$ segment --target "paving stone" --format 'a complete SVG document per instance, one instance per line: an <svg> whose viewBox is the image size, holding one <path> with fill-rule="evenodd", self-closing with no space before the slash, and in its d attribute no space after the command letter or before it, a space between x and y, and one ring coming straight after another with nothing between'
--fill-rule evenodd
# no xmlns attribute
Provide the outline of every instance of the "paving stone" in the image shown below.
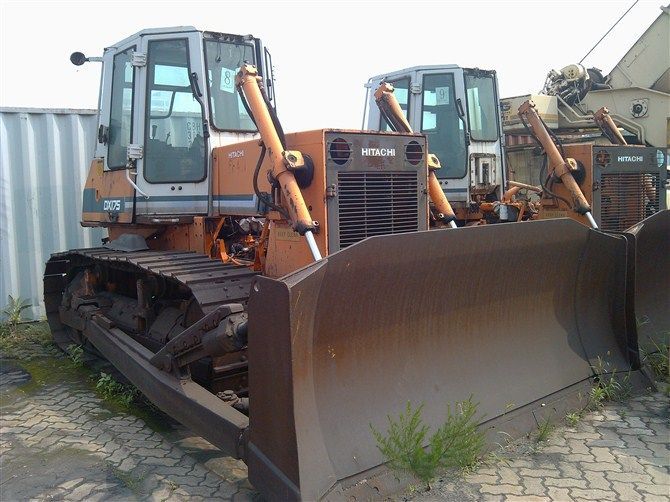
<svg viewBox="0 0 670 502"><path fill-rule="evenodd" d="M525 495L521 496L509 495L505 495L505 502L549 502L552 500L548 497L536 496L531 496Z"/></svg>
<svg viewBox="0 0 670 502"><path fill-rule="evenodd" d="M533 468L534 464L531 460L527 459L517 458L516 458L509 460L507 463L508 467L515 468L515 469L524 468Z"/></svg>
<svg viewBox="0 0 670 502"><path fill-rule="evenodd" d="M119 466L118 464L118 469L125 472L129 472L136 468L138 464L136 460L132 457L128 457L123 460Z"/></svg>
<svg viewBox="0 0 670 502"><path fill-rule="evenodd" d="M665 496L670 498L670 489L668 485L655 485L643 483L634 483L635 488L638 492L646 494L647 493L657 495Z"/></svg>
<svg viewBox="0 0 670 502"><path fill-rule="evenodd" d="M587 489L587 481L583 479L563 478L545 478L543 484L548 487L569 488L580 488Z"/></svg>
<svg viewBox="0 0 670 502"><path fill-rule="evenodd" d="M584 471L584 478L587 480L589 488L607 491L611 489L611 485L604 473L600 472L590 471Z"/></svg>
<svg viewBox="0 0 670 502"><path fill-rule="evenodd" d="M583 477L583 471L579 468L579 464L575 463L571 463L564 460L557 462L557 467L561 472L564 477L574 478L578 479Z"/></svg>
<svg viewBox="0 0 670 502"><path fill-rule="evenodd" d="M622 439L617 440L609 439L600 439L598 440L586 441L586 446L590 448L595 447L603 447L608 448L617 447L622 448L626 446L626 444Z"/></svg>
<svg viewBox="0 0 670 502"><path fill-rule="evenodd" d="M523 491L522 487L517 485L513 485L499 484L495 485L483 484L481 486L481 492L485 494L502 495L508 494L517 495L522 495Z"/></svg>
<svg viewBox="0 0 670 502"><path fill-rule="evenodd" d="M216 489L211 487L203 486L184 486L183 489L186 494L190 497L199 495L200 496L209 498L212 497Z"/></svg>
<svg viewBox="0 0 670 502"><path fill-rule="evenodd" d="M649 474L628 472L605 472L605 478L611 482L617 482L632 483L637 482L650 483L650 484L654 483L653 478Z"/></svg>
<svg viewBox="0 0 670 502"><path fill-rule="evenodd" d="M543 478L525 477L521 480L524 490L524 495L529 496L543 496L547 494L547 489L543 482ZM553 478L545 478L544 482L549 479L555 479Z"/></svg>
<svg viewBox="0 0 670 502"><path fill-rule="evenodd" d="M670 474L668 469L660 466L652 465L647 465L643 467L645 471L653 480L653 484L659 484L663 485L670 486ZM645 482L641 479L640 481Z"/></svg>
<svg viewBox="0 0 670 502"><path fill-rule="evenodd" d="M656 435L650 436L645 436L641 438L642 442L646 443L647 444L651 443L662 444L664 445L668 443L670 434L660 434Z"/></svg>
<svg viewBox="0 0 670 502"><path fill-rule="evenodd" d="M500 484L511 484L515 485L519 484L521 480L515 469L509 467L501 466L498 469L498 473L500 477Z"/></svg>
<svg viewBox="0 0 670 502"><path fill-rule="evenodd" d="M90 495L86 498L86 502L101 502L105 500L112 500L107 497L109 497L108 493L105 492L107 491L96 491L96 492Z"/></svg>
<svg viewBox="0 0 670 502"><path fill-rule="evenodd" d="M576 488L570 490L572 495L576 500L577 498L584 499L589 501L598 500L608 500L608 501L616 499L616 495L613 491L609 491L594 489L582 489Z"/></svg>
<svg viewBox="0 0 670 502"><path fill-rule="evenodd" d="M572 453L579 454L586 454L586 455L590 454L590 450L582 440L568 438L567 443Z"/></svg>
<svg viewBox="0 0 670 502"><path fill-rule="evenodd" d="M84 481L84 478L77 478L60 484L59 487L64 489L66 490L70 490Z"/></svg>
<svg viewBox="0 0 670 502"><path fill-rule="evenodd" d="M590 454L582 454L572 453L565 456L566 461L574 463L579 462L589 463L590 462L595 462L595 457Z"/></svg>
<svg viewBox="0 0 670 502"><path fill-rule="evenodd" d="M538 477L536 478L552 477L556 478L561 477L561 472L557 469L541 469L523 468L519 470L519 475L523 477Z"/></svg>
<svg viewBox="0 0 670 502"><path fill-rule="evenodd" d="M633 502L642 501L643 499L642 495L635 491L633 487L634 485L630 482L612 481L612 487L613 491L617 493L620 500L624 500L628 502Z"/></svg>
<svg viewBox="0 0 670 502"><path fill-rule="evenodd" d="M74 500L85 500L88 496L96 487L96 483L83 483L75 488L72 492L67 495L67 498Z"/></svg>
<svg viewBox="0 0 670 502"><path fill-rule="evenodd" d="M596 458L596 462L605 462L616 463L616 458L612 454L608 448L598 447L591 447L590 450L591 454Z"/></svg>
<svg viewBox="0 0 670 502"><path fill-rule="evenodd" d="M616 429L617 434L621 435L626 436L632 435L637 437L642 436L647 436L653 435L653 432L646 428L631 428L621 427Z"/></svg>
<svg viewBox="0 0 670 502"><path fill-rule="evenodd" d="M585 471L608 472L621 472L621 467L619 464L612 462L580 462L581 467Z"/></svg>
<svg viewBox="0 0 670 502"><path fill-rule="evenodd" d="M172 495L174 490L173 490L168 486L162 485L158 489L154 491L150 494L149 499L153 502L162 502L169 499Z"/></svg>
<svg viewBox="0 0 670 502"><path fill-rule="evenodd" d="M547 453L570 454L571 452L569 447L567 446L550 446L552 445L542 448L542 453Z"/></svg>
<svg viewBox="0 0 670 502"><path fill-rule="evenodd" d="M547 487L547 494L552 501L570 502L574 500L570 495L570 493L568 489L563 488Z"/></svg>
<svg viewBox="0 0 670 502"><path fill-rule="evenodd" d="M171 466L176 465L179 459L175 458L165 457L145 457L142 462L150 465Z"/></svg>
<svg viewBox="0 0 670 502"><path fill-rule="evenodd" d="M576 432L574 433L568 433L567 436L570 439L583 440L581 441L588 440L595 440L600 439L601 435L595 432L591 433L583 432Z"/></svg>
<svg viewBox="0 0 670 502"><path fill-rule="evenodd" d="M652 451L655 457L666 458L670 457L670 448L663 444L648 443L647 448Z"/></svg>
<svg viewBox="0 0 670 502"><path fill-rule="evenodd" d="M469 475L465 478L468 483L489 484L494 484L499 482L499 479L497 475L483 474L472 474L474 475Z"/></svg>

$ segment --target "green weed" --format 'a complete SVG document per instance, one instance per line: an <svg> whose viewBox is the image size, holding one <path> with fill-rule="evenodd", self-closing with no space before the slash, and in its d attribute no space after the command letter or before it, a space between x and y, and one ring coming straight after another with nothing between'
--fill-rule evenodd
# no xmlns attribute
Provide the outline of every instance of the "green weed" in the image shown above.
<svg viewBox="0 0 670 502"><path fill-rule="evenodd" d="M566 414L565 416L565 420L568 425L572 427L574 427L581 420L582 416L582 411L577 411L579 412L571 412Z"/></svg>
<svg viewBox="0 0 670 502"><path fill-rule="evenodd" d="M616 376L616 368L611 367L611 363L604 361L599 355L596 364L592 366L595 376L596 384L591 390L589 395L592 406L597 408L602 406L606 401L621 401L627 399L632 394L632 385L630 381L630 373L626 373L622 378Z"/></svg>
<svg viewBox="0 0 670 502"><path fill-rule="evenodd" d="M670 383L670 371L669 367L670 349L670 344L663 342L652 341L655 350L642 351L642 363L648 366L651 370L655 378L656 378L663 382Z"/></svg>
<svg viewBox="0 0 670 502"><path fill-rule="evenodd" d="M139 392L136 388L119 383L109 374L101 371L95 386L96 389L104 399L115 402L127 408L133 403Z"/></svg>
<svg viewBox="0 0 670 502"><path fill-rule="evenodd" d="M457 403L453 412L448 404L445 422L428 438L429 427L423 423L422 415L423 403L414 409L409 401L405 410L395 419L388 415L388 429L385 435L370 425L379 449L392 469L403 472L410 472L423 482L428 483L435 478L438 471L453 467L457 467L465 470L477 465L481 458L485 443L484 434L476 427L481 418L475 418L477 406L471 398L466 401Z"/></svg>
<svg viewBox="0 0 670 502"><path fill-rule="evenodd" d="M135 469L131 472L124 471L118 468L109 462L106 462L106 469L109 475L110 475L117 479L132 492L138 495L143 495L143 491L142 489L144 481L146 477L146 473L139 469Z"/></svg>
<svg viewBox="0 0 670 502"><path fill-rule="evenodd" d="M83 367L84 363L84 350L82 346L78 345L70 345L68 348L68 356L70 360L74 366L79 368Z"/></svg>
<svg viewBox="0 0 670 502"><path fill-rule="evenodd" d="M8 304L3 308L2 313L6 317L5 322L10 326L15 326L23 321L22 315L23 311L33 306L28 301L18 297L15 298L8 294Z"/></svg>
<svg viewBox="0 0 670 502"><path fill-rule="evenodd" d="M535 437L535 441L537 444L545 442L548 440L555 426L551 421L549 417L538 424L537 432Z"/></svg>
<svg viewBox="0 0 670 502"><path fill-rule="evenodd" d="M20 357L22 358L40 356L44 356L44 351L40 348L51 346L52 340L49 328L47 322L36 322L11 324L7 321L0 324L0 350L4 357L13 358Z"/></svg>

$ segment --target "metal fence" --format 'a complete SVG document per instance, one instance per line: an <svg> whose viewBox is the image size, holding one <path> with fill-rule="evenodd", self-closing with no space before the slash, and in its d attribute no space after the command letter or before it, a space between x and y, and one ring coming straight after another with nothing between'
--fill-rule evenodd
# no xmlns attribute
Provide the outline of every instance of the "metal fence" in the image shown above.
<svg viewBox="0 0 670 502"><path fill-rule="evenodd" d="M24 311L24 318L36 319L44 315L42 276L45 262L52 252L98 245L104 234L102 229L88 229L80 226L83 187L85 183L96 140L97 112L92 110L10 108L0 108L0 308L8 304L8 295L31 303L31 308Z"/></svg>

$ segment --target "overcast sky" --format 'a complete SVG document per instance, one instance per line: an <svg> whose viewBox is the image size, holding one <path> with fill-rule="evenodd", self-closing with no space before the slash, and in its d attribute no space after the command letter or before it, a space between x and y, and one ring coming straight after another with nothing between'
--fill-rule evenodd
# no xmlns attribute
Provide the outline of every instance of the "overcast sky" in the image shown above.
<svg viewBox="0 0 670 502"><path fill-rule="evenodd" d="M78 50L89 56L100 56L104 48L144 28L167 26L192 25L200 29L241 34L250 33L262 39L273 54L279 115L287 131L329 127L360 128L365 96L363 85L370 76L417 65L454 63L463 66L497 70L502 97L538 92L549 70L578 62L631 4L634 0L492 1L355 1L263 2L247 0L187 1L53 1L45 2L0 0L0 106L60 108L96 108L100 65L92 62L77 68L69 63L69 53ZM659 0L641 0L583 64L608 72L661 12Z"/></svg>

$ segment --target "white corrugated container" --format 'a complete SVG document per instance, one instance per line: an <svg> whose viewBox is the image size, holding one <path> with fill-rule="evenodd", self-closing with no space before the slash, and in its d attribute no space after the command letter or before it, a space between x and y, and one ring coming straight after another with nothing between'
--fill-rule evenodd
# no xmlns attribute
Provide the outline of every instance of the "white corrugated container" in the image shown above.
<svg viewBox="0 0 670 502"><path fill-rule="evenodd" d="M96 140L97 114L95 110L9 108L0 108L0 307L6 306L9 295L27 300L33 307L23 312L25 317L35 319L44 315L42 276L45 263L52 252L99 245L104 234L104 229L88 229L80 226L83 187L85 183Z"/></svg>

